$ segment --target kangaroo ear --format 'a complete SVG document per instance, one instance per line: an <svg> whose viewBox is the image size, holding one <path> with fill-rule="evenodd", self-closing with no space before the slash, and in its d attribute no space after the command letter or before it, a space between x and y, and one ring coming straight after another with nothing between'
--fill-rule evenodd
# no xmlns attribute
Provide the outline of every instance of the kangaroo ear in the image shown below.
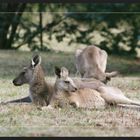
<svg viewBox="0 0 140 140"><path fill-rule="evenodd" d="M61 77L68 77L69 73L68 69L64 67L62 67L61 70Z"/></svg>
<svg viewBox="0 0 140 140"><path fill-rule="evenodd" d="M34 67L40 64L41 64L41 57L38 55L36 55L32 58L31 63L32 67Z"/></svg>
<svg viewBox="0 0 140 140"><path fill-rule="evenodd" d="M60 79L61 74L60 76L61 70L59 67L55 66L55 73Z"/></svg>

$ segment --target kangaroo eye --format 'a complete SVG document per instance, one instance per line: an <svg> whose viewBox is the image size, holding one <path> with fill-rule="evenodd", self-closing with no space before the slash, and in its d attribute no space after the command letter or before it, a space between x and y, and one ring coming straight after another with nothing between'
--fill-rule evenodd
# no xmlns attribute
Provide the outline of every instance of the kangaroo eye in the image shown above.
<svg viewBox="0 0 140 140"><path fill-rule="evenodd" d="M67 84L71 83L68 81L67 81L63 81Z"/></svg>

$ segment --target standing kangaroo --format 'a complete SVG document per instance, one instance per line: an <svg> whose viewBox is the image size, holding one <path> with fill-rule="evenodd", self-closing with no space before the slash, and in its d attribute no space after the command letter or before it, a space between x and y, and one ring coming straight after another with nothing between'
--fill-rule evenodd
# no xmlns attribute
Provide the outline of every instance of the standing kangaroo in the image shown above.
<svg viewBox="0 0 140 140"><path fill-rule="evenodd" d="M95 46L89 46L83 49L80 49L76 50L75 57L76 68L79 73L80 71L81 76L85 78L94 78L101 81L105 83L107 83L108 80L110 80L110 78L115 76L119 73L116 71L114 71L110 73L106 73L105 70L106 72L107 59L108 55L107 55L106 51L103 50Z"/></svg>
<svg viewBox="0 0 140 140"><path fill-rule="evenodd" d="M65 92L71 103L72 103L77 107L96 108L105 107L105 103L110 104L114 104L118 105L122 104L135 105L140 106L140 102L133 101L128 98L125 96L124 95L120 89L114 87L103 85L96 85L97 87L93 84L93 86L92 86L91 82L89 87L87 83L85 85L83 84L78 84L73 80L68 76L68 71L66 68L62 67L61 69L57 68L56 68L55 72L57 76L56 83L55 81L55 86L58 91ZM74 89L78 88L78 90L74 90ZM77 87L76 84L77 84L79 86ZM96 88L97 90L93 90Z"/></svg>
<svg viewBox="0 0 140 140"><path fill-rule="evenodd" d="M49 98L51 98L51 94L53 93L53 87L45 81L45 76L42 68L40 64L41 64L41 57L39 55L35 55L32 59L29 65L30 66L24 67L24 68L17 77L13 80L13 84L16 86L20 86L24 84L29 84L29 91L30 95L29 96L32 102L36 105L42 105L40 106L48 105L49 103ZM26 98L29 101L28 97L24 98L23 97L23 102ZM20 101L20 99L15 101L16 102Z"/></svg>

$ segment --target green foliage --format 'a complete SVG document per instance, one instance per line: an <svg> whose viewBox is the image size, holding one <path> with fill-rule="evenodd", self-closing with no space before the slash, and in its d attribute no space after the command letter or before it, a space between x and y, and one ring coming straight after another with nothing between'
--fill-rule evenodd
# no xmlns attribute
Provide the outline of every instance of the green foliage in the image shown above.
<svg viewBox="0 0 140 140"><path fill-rule="evenodd" d="M139 47L139 37L140 19L139 8L140 4L110 3L103 4L105 3L79 4L63 4L59 3L55 4L27 4L22 11L23 14L20 15L21 11L16 9L20 9L21 4L11 5L2 4L0 7L0 11L8 11L11 6L10 11L17 12L17 14L13 13L6 13L0 14L0 18L2 22L0 24L0 30L1 34L0 39L0 49L17 49L23 46L27 46L31 50L49 51L48 45L51 40L55 38L58 42L62 42L66 39L68 39L68 45L75 43L85 44L87 45L94 44L108 51L108 53L121 54L130 54L136 55L135 49ZM96 38L96 31L102 39L100 41L96 42L94 38ZM116 32L112 31L116 29ZM8 39L7 36L11 36Z"/></svg>
<svg viewBox="0 0 140 140"><path fill-rule="evenodd" d="M0 48L3 49L11 49L12 47L11 45L13 42L14 37L18 26L20 21L20 19L24 10L26 6L26 4L19 4L21 3L16 4L8 3L4 4L5 3L1 4L0 9L2 13L0 15L1 20L0 27Z"/></svg>
<svg viewBox="0 0 140 140"><path fill-rule="evenodd" d="M30 63L31 57L33 54L33 52L28 52L11 50L7 51L3 50L4 51L0 51L0 78L3 79L7 79L12 78L13 80L15 76L26 66ZM66 52L58 52L60 53L52 52L40 52L41 58L42 56L42 65L44 69L46 76L55 76L54 70L55 66L61 67L64 66L70 71L70 75L73 76L77 76L76 73L77 72L76 69L74 61L74 51L70 53ZM140 61L132 58L132 57L128 56L130 57L121 56L109 55L107 66L107 70L105 71L110 72L115 70L119 71L120 74L126 76L133 76L131 75L138 77L140 74Z"/></svg>

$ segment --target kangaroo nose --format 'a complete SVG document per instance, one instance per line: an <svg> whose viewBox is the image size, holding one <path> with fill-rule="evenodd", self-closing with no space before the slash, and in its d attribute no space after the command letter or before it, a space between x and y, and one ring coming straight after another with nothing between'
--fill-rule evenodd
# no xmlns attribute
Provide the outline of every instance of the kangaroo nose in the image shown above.
<svg viewBox="0 0 140 140"><path fill-rule="evenodd" d="M15 83L15 79L11 82L13 82L14 85Z"/></svg>
<svg viewBox="0 0 140 140"><path fill-rule="evenodd" d="M15 86L17 85L17 82L15 78L13 81L12 81Z"/></svg>
<svg viewBox="0 0 140 140"><path fill-rule="evenodd" d="M75 92L77 89L77 87L75 87Z"/></svg>
<svg viewBox="0 0 140 140"><path fill-rule="evenodd" d="M72 92L75 92L77 89L75 86L72 90Z"/></svg>

